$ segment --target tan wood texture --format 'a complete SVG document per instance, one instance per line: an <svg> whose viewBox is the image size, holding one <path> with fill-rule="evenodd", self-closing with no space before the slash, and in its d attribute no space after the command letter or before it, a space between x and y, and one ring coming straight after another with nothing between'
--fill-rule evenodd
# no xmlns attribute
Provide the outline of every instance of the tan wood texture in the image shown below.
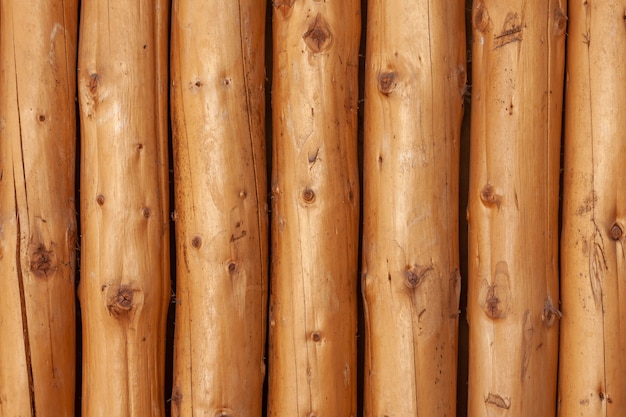
<svg viewBox="0 0 626 417"><path fill-rule="evenodd" d="M75 189L75 153L76 145L75 84L78 5L76 1L66 0L30 1L27 8L20 1L2 0L0 4L0 416L74 416L75 386L75 260L76 238Z"/></svg>
<svg viewBox="0 0 626 417"><path fill-rule="evenodd" d="M356 415L356 295L358 243L359 194L357 152L358 54L361 18L359 1L352 0L323 2L311 0L299 1L273 1L273 80L272 103L273 127L273 170L271 186L272 210L272 275L269 318L270 328L268 416L323 416L348 417Z"/></svg>
<svg viewBox="0 0 626 417"><path fill-rule="evenodd" d="M563 229L561 251L561 282L563 318L561 328L559 395L559 416L615 417L623 415L626 404L626 363L623 358L626 351L626 271L624 245L626 241L626 206L624 164L626 160L626 116L626 1L582 1L570 2L569 12L564 161Z"/></svg>
<svg viewBox="0 0 626 417"><path fill-rule="evenodd" d="M364 416L456 416L457 335L460 283L458 245L458 208L459 142L466 79L464 1L369 1L367 33L365 84L365 119L363 268L362 277L366 332L364 407Z"/></svg>
<svg viewBox="0 0 626 417"><path fill-rule="evenodd" d="M176 201L177 276L174 384L172 398L172 416L261 416L265 361L265 341L268 275L268 218L266 180L264 60L265 3L257 0L224 1L185 1L175 0L173 4L171 78L173 137Z"/></svg>
<svg viewBox="0 0 626 417"><path fill-rule="evenodd" d="M170 296L167 158L167 55L169 3L165 0L128 2L119 0L95 1L82 2L80 33L78 81L81 129L81 276L79 289L83 326L82 417L103 416L164 416L165 319Z"/></svg>
<svg viewBox="0 0 626 417"><path fill-rule="evenodd" d="M556 412L556 385L559 317L558 304L558 229L559 163L565 35L567 22L565 1L555 0L541 2L476 0L473 5L471 165L469 195L469 272L468 315L470 338L468 416L553 416Z"/></svg>

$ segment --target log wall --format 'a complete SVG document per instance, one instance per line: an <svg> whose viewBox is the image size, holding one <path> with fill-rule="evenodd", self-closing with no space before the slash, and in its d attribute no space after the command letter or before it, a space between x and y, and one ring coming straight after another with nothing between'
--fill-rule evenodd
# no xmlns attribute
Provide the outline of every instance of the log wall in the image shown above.
<svg viewBox="0 0 626 417"><path fill-rule="evenodd" d="M450 416L619 416L626 393L624 284L624 202L621 198L626 60L626 0L528 2L403 0L146 1L0 0L0 416L263 416L334 417L415 415Z"/></svg>

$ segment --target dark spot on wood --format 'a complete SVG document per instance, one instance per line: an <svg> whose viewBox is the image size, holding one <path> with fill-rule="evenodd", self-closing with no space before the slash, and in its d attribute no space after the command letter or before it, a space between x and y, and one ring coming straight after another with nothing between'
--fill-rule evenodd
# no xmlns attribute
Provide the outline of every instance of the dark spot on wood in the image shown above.
<svg viewBox="0 0 626 417"><path fill-rule="evenodd" d="M121 285L118 289L116 293L110 298L107 304L108 311L112 316L119 317L123 315L127 314L131 311L134 306L134 294L136 290L127 285Z"/></svg>
<svg viewBox="0 0 626 417"><path fill-rule="evenodd" d="M302 195L302 197L305 202L310 204L310 203L314 202L316 196L313 190L307 187L303 192Z"/></svg>
<svg viewBox="0 0 626 417"><path fill-rule="evenodd" d="M321 341L321 334L318 332L316 331L311 333L311 340L316 343Z"/></svg>
<svg viewBox="0 0 626 417"><path fill-rule="evenodd" d="M507 15L500 34L494 37L494 48L499 48L508 44L515 42L522 41L523 37L523 27L518 14L510 12Z"/></svg>
<svg viewBox="0 0 626 417"><path fill-rule="evenodd" d="M304 34L303 38L307 46L315 53L321 52L329 48L332 41L332 35L329 27L327 23L323 18L321 14L317 14L315 20Z"/></svg>
<svg viewBox="0 0 626 417"><path fill-rule="evenodd" d="M100 194L96 197L96 201L98 205L102 206L105 202L105 197L101 194Z"/></svg>
<svg viewBox="0 0 626 417"><path fill-rule="evenodd" d="M40 114L38 117L39 122L44 122L46 120L46 116L44 114Z"/></svg>
<svg viewBox="0 0 626 417"><path fill-rule="evenodd" d="M98 87L99 87L100 80L100 76L96 73L92 73L89 78L88 85L88 89L90 94L92 95L96 95Z"/></svg>
<svg viewBox="0 0 626 417"><path fill-rule="evenodd" d="M610 235L611 239L616 240L616 241L620 239L623 233L623 231L621 227L616 223L611 227L610 231Z"/></svg>
<svg viewBox="0 0 626 417"><path fill-rule="evenodd" d="M191 241L191 244L193 248L198 249L202 246L202 238L199 236L194 236Z"/></svg>
<svg viewBox="0 0 626 417"><path fill-rule="evenodd" d="M231 235L230 242L234 242L245 237L247 234L248 233L244 230L238 235L240 236L236 236L233 234Z"/></svg>
<svg viewBox="0 0 626 417"><path fill-rule="evenodd" d="M488 29L489 25L489 15L486 7L482 1L478 1L474 9L474 15L472 21L473 25L476 30L480 32L484 32Z"/></svg>
<svg viewBox="0 0 626 417"><path fill-rule="evenodd" d="M295 0L274 0L272 3L273 7L279 11L282 14L283 18L287 18L291 13L292 11L292 7L295 2Z"/></svg>
<svg viewBox="0 0 626 417"><path fill-rule="evenodd" d="M605 398L605 394L602 392L600 392L599 395L600 400L603 401Z"/></svg>
<svg viewBox="0 0 626 417"><path fill-rule="evenodd" d="M319 156L320 148L316 148L315 152L309 154L308 157L308 161L310 164L314 164L318 160Z"/></svg>
<svg viewBox="0 0 626 417"><path fill-rule="evenodd" d="M378 89L382 94L386 96L390 94L395 88L397 84L396 80L396 76L395 72L391 71L392 72L385 72L381 73L378 77Z"/></svg>
<svg viewBox="0 0 626 417"><path fill-rule="evenodd" d="M485 403L493 405L499 408L505 409L509 409L511 404L510 399L506 398L504 398L501 396L497 394L489 393L486 399L485 398Z"/></svg>
<svg viewBox="0 0 626 417"><path fill-rule="evenodd" d="M492 185L488 183L482 189L480 195L481 200L485 205L490 206L495 206L498 208L500 208L502 197L496 193L495 189Z"/></svg>
<svg viewBox="0 0 626 417"><path fill-rule="evenodd" d="M404 278L404 282L407 287L411 289L415 289L426 279L428 274L433 270L433 265L426 266L414 265L413 267L407 266L403 274Z"/></svg>
<svg viewBox="0 0 626 417"><path fill-rule="evenodd" d="M142 214L144 218L149 218L151 215L151 209L146 207L142 210Z"/></svg>
<svg viewBox="0 0 626 417"><path fill-rule="evenodd" d="M176 386L175 388L174 386L172 393L171 400L173 407L176 411L173 411L172 414L180 415L180 406L183 399L183 395L181 391L180 387Z"/></svg>
<svg viewBox="0 0 626 417"><path fill-rule="evenodd" d="M555 307L550 297L548 297L544 303L544 307L542 316L542 320L545 326L549 327L553 326L557 317L561 319L562 315L561 312Z"/></svg>
<svg viewBox="0 0 626 417"><path fill-rule="evenodd" d="M43 244L39 244L31 255L30 260L30 270L37 278L48 278L54 275L58 269L56 258L56 256L53 250L48 250Z"/></svg>
<svg viewBox="0 0 626 417"><path fill-rule="evenodd" d="M137 150L140 151L144 149L144 144L140 143L138 144L137 145Z"/></svg>
<svg viewBox="0 0 626 417"><path fill-rule="evenodd" d="M234 274L237 270L237 264L233 261L232 261L228 263L227 267L228 271L230 274Z"/></svg>
<svg viewBox="0 0 626 417"><path fill-rule="evenodd" d="M553 36L561 36L565 34L567 26L567 20L568 20L567 16L561 8L558 8L555 13L555 15L552 32Z"/></svg>

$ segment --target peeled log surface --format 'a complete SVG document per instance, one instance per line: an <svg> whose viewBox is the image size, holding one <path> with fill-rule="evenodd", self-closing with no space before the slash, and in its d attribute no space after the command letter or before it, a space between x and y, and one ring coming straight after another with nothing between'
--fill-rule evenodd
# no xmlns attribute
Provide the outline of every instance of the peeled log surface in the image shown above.
<svg viewBox="0 0 626 417"><path fill-rule="evenodd" d="M268 272L268 234L266 197L264 55L265 3L257 0L223 1L186 1L174 0L172 19L172 119L176 200L177 268L174 384L172 396L172 416L261 416L263 391Z"/></svg>
<svg viewBox="0 0 626 417"><path fill-rule="evenodd" d="M272 234L272 277L270 301L268 416L321 416L348 417L356 415L356 349L357 315L356 295L358 243L359 192L357 153L358 54L360 29L360 1L354 0L321 2L312 0L298 1L277 1L273 3L273 119Z"/></svg>
<svg viewBox="0 0 626 417"><path fill-rule="evenodd" d="M469 265L468 318L470 334L468 416L553 416L556 412L556 385L559 316L558 307L558 227L559 163L566 12L565 1L526 2L521 0L506 2L477 0L473 6L471 166L469 194Z"/></svg>
<svg viewBox="0 0 626 417"><path fill-rule="evenodd" d="M29 2L26 13L22 1L3 0L0 4L0 416L74 416L75 392L75 254L76 244L75 183L76 116L75 111L75 71L78 6L76 1L49 0Z"/></svg>
<svg viewBox="0 0 626 417"><path fill-rule="evenodd" d="M626 289L626 270L624 246L626 242L626 198L624 194L626 149L624 134L626 127L626 1L603 1L570 2L567 72L564 165L563 229L561 252L561 284L563 317L561 328L559 395L559 415L563 417L583 415L587 417L617 417L623 415L626 404Z"/></svg>
<svg viewBox="0 0 626 417"><path fill-rule="evenodd" d="M165 321L169 298L169 228L167 166L167 55L169 3L163 0L130 2L117 0L94 0L82 3L80 34L78 82L81 126L81 276L79 290L83 327L82 416L130 417L141 416L164 416Z"/></svg>
<svg viewBox="0 0 626 417"><path fill-rule="evenodd" d="M365 109L363 288L366 331L364 413L367 417L392 416L456 416L457 337L460 284L458 246L458 192L460 132L466 79L465 62L464 2L378 0L369 2L367 33Z"/></svg>

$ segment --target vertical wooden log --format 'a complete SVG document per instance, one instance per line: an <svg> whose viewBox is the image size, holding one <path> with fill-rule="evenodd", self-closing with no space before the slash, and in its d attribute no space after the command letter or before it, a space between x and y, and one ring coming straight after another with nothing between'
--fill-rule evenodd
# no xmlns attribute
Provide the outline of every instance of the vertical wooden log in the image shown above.
<svg viewBox="0 0 626 417"><path fill-rule="evenodd" d="M366 326L364 416L456 416L456 380L458 309L460 286L458 247L458 201L459 145L466 77L465 56L464 2L378 0L369 2L367 33L367 51L365 104L363 289Z"/></svg>
<svg viewBox="0 0 626 417"><path fill-rule="evenodd" d="M80 296L83 324L83 363L82 416L164 416L164 376L165 322L169 296L169 262L167 156L167 52L169 4L166 0L129 2L120 0L82 2L78 84L82 135L81 176L81 216L82 236Z"/></svg>
<svg viewBox="0 0 626 417"><path fill-rule="evenodd" d="M472 102L472 130L469 202L469 272L468 317L470 329L469 396L468 416L555 416L558 337L558 211L559 161L566 12L564 0L539 2L476 0L473 5Z"/></svg>
<svg viewBox="0 0 626 417"><path fill-rule="evenodd" d="M268 245L266 196L264 58L265 3L257 0L223 1L174 0L172 19L172 106L176 200L177 273L175 359L172 416L261 416L263 387L267 298Z"/></svg>
<svg viewBox="0 0 626 417"><path fill-rule="evenodd" d="M626 179L624 175L626 115L626 1L570 1L566 98L562 254L561 258L562 276L561 286L563 314L560 357L559 415L564 417L582 415L591 417L622 416L626 405L626 283L626 270L624 245L626 241L626 197L623 192Z"/></svg>
<svg viewBox="0 0 626 417"><path fill-rule="evenodd" d="M274 35L273 114L272 235L272 279L270 301L270 334L268 415L273 416L325 416L348 417L356 415L356 293L358 242L359 193L357 151L358 52L360 32L360 2L355 0L319 2L314 0L296 1L273 1Z"/></svg>
<svg viewBox="0 0 626 417"><path fill-rule="evenodd" d="M76 244L75 177L76 122L75 115L75 71L78 4L72 0L56 0L23 2L2 0L0 4L0 416L74 416L75 372L75 250Z"/></svg>

